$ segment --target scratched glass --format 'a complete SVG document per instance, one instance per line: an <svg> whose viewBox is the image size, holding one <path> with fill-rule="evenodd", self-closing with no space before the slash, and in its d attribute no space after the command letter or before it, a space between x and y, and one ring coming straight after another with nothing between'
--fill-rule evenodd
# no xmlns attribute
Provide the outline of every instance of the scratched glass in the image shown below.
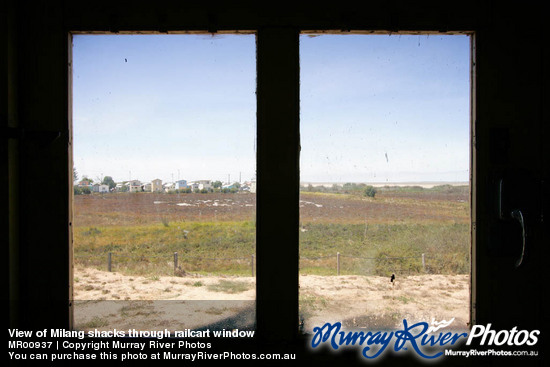
<svg viewBox="0 0 550 367"><path fill-rule="evenodd" d="M173 332L200 328L221 329L252 329L255 321L255 137L256 117L255 76L255 35L75 35L73 39L72 61L73 153L74 174L73 265L74 326L79 329Z"/></svg>
<svg viewBox="0 0 550 367"><path fill-rule="evenodd" d="M370 330L403 329L403 318L410 323L426 322L433 326L454 319L449 327L464 328L469 320L470 279L469 126L470 60L469 37L465 35L323 35L303 34L300 38L301 107L300 270L300 328L307 333L330 322L341 322L344 329L366 328Z"/></svg>

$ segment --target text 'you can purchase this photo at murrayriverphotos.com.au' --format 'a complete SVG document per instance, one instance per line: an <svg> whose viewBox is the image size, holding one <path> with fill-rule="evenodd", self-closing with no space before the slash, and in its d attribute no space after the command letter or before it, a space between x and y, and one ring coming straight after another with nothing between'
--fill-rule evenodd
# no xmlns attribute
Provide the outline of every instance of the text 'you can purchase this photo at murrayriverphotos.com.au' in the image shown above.
<svg viewBox="0 0 550 367"><path fill-rule="evenodd" d="M255 330L211 330L207 329L199 330L186 330L171 332L167 330L144 331L135 329L102 331L97 329L86 331L69 331L61 329L46 329L38 331L25 331L14 329L9 329L8 355L10 361L76 362L81 361L141 361L184 360L189 362L202 361L245 360L296 360L296 353L261 353L233 350L222 351L214 346L216 340L223 339L231 339L240 340L254 338Z"/></svg>

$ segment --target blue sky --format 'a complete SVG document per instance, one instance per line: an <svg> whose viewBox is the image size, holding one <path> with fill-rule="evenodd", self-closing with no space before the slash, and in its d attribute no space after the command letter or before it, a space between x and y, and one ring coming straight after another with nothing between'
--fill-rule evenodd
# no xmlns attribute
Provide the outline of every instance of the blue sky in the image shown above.
<svg viewBox="0 0 550 367"><path fill-rule="evenodd" d="M255 39L253 35L76 35L73 40L73 98L74 164L81 178L84 174L95 179L109 174L116 180L187 179L248 180L254 177L256 112ZM468 181L469 126L469 39L465 36L393 36L326 35L315 37L304 35L300 37L301 79L301 181L325 182Z"/></svg>
<svg viewBox="0 0 550 367"><path fill-rule="evenodd" d="M255 36L169 36L145 35L120 36L78 35L73 40L73 98L74 164L80 176L88 175L92 178L110 175L117 181L132 179L147 181L157 178L167 181L180 178L190 180L207 179L236 180L240 173L243 180L253 178L255 171L255 129L256 107L255 84Z"/></svg>
<svg viewBox="0 0 550 367"><path fill-rule="evenodd" d="M469 40L467 36L344 35L346 36L326 35L318 37L301 36L301 118L302 152L301 163L302 181L355 182L388 182L467 181L469 164Z"/></svg>

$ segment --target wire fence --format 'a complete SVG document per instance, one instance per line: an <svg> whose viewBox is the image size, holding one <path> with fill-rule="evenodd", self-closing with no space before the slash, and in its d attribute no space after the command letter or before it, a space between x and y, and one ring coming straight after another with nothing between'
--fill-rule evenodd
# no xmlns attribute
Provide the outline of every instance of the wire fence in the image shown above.
<svg viewBox="0 0 550 367"><path fill-rule="evenodd" d="M127 271L135 273L146 273L154 269L158 272L168 275L183 276L196 272L215 274L234 274L255 276L256 270L256 260L254 254L242 257L204 257L183 255L176 252L162 255L138 255L134 256L109 252L98 255L75 255L74 260L75 264L103 268L108 271ZM300 273L305 274L332 275L378 275L385 276L393 274L411 275L416 274L433 274L466 273L463 268L454 269L449 267L448 259L420 254L416 256L394 257L381 256L373 257L351 256L338 253L337 254L313 257L300 257Z"/></svg>

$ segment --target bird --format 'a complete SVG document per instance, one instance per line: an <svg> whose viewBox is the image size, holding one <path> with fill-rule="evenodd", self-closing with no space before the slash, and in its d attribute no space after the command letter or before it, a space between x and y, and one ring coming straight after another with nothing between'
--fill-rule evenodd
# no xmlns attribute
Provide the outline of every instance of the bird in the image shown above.
<svg viewBox="0 0 550 367"><path fill-rule="evenodd" d="M175 271L175 275L180 277L184 277L188 275L188 274L181 266L177 266L177 269Z"/></svg>
<svg viewBox="0 0 550 367"><path fill-rule="evenodd" d="M391 283L393 283L395 279L395 274L392 273L390 280Z"/></svg>

